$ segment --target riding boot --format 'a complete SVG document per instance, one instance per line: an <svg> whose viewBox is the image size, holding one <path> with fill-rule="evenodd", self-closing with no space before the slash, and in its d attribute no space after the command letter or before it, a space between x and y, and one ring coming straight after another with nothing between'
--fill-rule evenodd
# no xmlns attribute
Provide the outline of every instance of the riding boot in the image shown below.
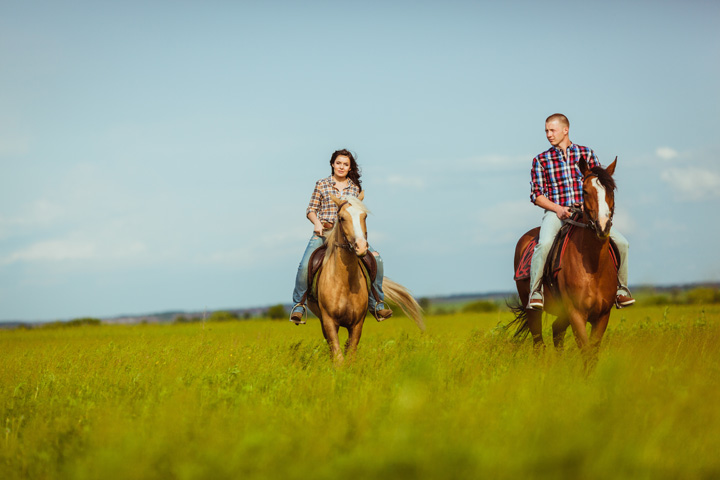
<svg viewBox="0 0 720 480"><path fill-rule="evenodd" d="M616 308L619 309L631 306L635 303L635 300L627 287L620 285L618 288L616 296Z"/></svg>
<svg viewBox="0 0 720 480"><path fill-rule="evenodd" d="M306 312L304 301L306 293L308 289L308 270L310 258L315 249L323 244L323 238L314 233L307 246L297 270L294 291L293 289L292 299L294 306L289 320L297 325L305 324L303 317Z"/></svg>
<svg viewBox="0 0 720 480"><path fill-rule="evenodd" d="M627 286L628 280L628 261L629 241L618 231L613 227L610 232L610 237L617 248L619 254L618 277L618 288L616 298L616 307L619 309L633 305L635 301Z"/></svg>
<svg viewBox="0 0 720 480"><path fill-rule="evenodd" d="M294 306L290 317L289 321L297 325L306 324L305 318L307 315L306 308L303 304L299 303Z"/></svg>
<svg viewBox="0 0 720 480"><path fill-rule="evenodd" d="M526 309L530 310L534 310L541 311L544 309L544 300L542 292L542 287L540 290L532 292L530 295L528 304Z"/></svg>
<svg viewBox="0 0 720 480"><path fill-rule="evenodd" d="M380 302L369 308L370 311L375 318L379 322L391 317L393 313L391 309L387 308L384 303Z"/></svg>
<svg viewBox="0 0 720 480"><path fill-rule="evenodd" d="M370 253L375 256L377 270L375 280L372 285L379 297L379 301L376 302L376 300L371 292L369 292L368 304L370 312L377 320L379 322L391 317L393 313L391 309L387 308L384 302L384 294L382 286L384 278L384 263L381 256L371 246L369 249Z"/></svg>

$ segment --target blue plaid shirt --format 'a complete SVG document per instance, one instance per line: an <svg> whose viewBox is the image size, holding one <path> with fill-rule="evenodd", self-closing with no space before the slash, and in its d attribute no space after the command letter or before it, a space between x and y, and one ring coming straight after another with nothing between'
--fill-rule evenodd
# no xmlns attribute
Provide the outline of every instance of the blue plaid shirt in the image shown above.
<svg viewBox="0 0 720 480"><path fill-rule="evenodd" d="M538 196L543 195L556 204L563 206L568 206L583 203L582 184L583 178L578 166L579 159L585 158L589 168L601 165L591 148L583 146L572 144L567 148L567 159L561 149L554 146L534 158L532 163L531 176L531 192L530 199L534 203Z"/></svg>

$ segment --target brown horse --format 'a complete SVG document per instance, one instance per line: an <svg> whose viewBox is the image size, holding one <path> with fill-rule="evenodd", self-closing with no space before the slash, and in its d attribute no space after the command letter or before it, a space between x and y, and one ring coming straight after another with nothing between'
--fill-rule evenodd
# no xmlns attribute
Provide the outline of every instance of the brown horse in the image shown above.
<svg viewBox="0 0 720 480"><path fill-rule="evenodd" d="M317 280L317 299L308 297L308 307L320 320L323 333L330 347L333 358L337 363L342 363L344 358L339 341L339 328L344 326L348 331L345 354L351 356L355 353L361 336L368 305L368 283L362 269L360 258L368 253L366 219L368 211L362 202L365 192L361 192L360 197L332 198L338 207L337 222L326 238L327 250L324 258L322 270ZM398 304L407 315L413 319L420 329L424 330L422 311L419 305L406 288L384 277L383 288L386 298Z"/></svg>
<svg viewBox="0 0 720 480"><path fill-rule="evenodd" d="M567 328L571 325L577 344L589 360L594 362L614 304L617 288L617 274L609 247L609 236L614 210L614 197L615 183L613 177L617 159L605 169L598 167L588 168L584 158L578 164L583 177L583 195L584 199L582 228L574 228L562 260L562 267L552 285L548 281L548 277L542 278L545 301L545 311L557 317L552 326L554 346L562 349ZM521 304L513 309L517 318L510 323L518 326L515 336L532 335L535 346L544 346L542 334L542 312L524 309L529 295L529 278L515 282ZM516 245L514 261L516 269L526 247L538 234L540 228L535 228L522 236ZM592 324L592 330L588 336L586 323Z"/></svg>

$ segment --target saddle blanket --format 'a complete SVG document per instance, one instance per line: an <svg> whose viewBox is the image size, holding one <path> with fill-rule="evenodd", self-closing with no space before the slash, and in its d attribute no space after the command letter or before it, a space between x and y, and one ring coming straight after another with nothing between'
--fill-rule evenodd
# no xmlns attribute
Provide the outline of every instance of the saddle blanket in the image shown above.
<svg viewBox="0 0 720 480"><path fill-rule="evenodd" d="M561 268L564 253L572 232L575 227L571 225L567 230L563 228L556 239L548 255L547 263L553 266L550 270L552 278L556 277L558 272ZM539 237L535 236L528 244L521 256L521 258L515 272L514 279L516 281L522 280L530 278L530 271L533 253L538 241ZM619 265L619 254L616 247L612 241L610 241L609 249L616 271ZM549 274L548 269L546 264L545 275Z"/></svg>

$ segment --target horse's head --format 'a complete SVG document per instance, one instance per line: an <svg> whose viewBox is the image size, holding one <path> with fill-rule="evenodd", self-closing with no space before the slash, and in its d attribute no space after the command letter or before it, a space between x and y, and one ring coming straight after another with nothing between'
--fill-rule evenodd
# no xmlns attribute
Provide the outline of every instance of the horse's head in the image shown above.
<svg viewBox="0 0 720 480"><path fill-rule="evenodd" d="M361 192L359 197L352 197L340 198L333 196L330 197L338 207L337 220L337 224L335 228L340 228L349 248L353 250L358 257L365 256L368 250L366 220L368 211L362 202L365 192Z"/></svg>
<svg viewBox="0 0 720 480"><path fill-rule="evenodd" d="M611 229L614 212L614 191L616 188L615 182L612 176L615 170L617 158L605 169L598 167L589 168L584 158L579 161L578 165L583 176L583 187L584 211L590 226L599 238L604 239L608 237Z"/></svg>

